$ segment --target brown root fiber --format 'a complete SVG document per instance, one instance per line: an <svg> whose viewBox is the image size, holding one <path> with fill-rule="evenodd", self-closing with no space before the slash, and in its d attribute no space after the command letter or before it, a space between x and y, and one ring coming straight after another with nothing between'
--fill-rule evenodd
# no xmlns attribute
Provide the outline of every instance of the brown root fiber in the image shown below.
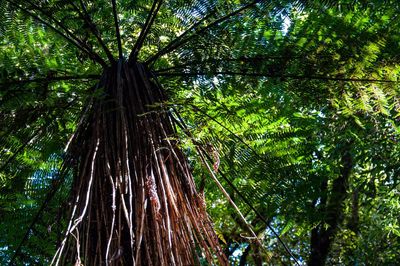
<svg viewBox="0 0 400 266"><path fill-rule="evenodd" d="M121 60L112 67L105 70L97 87L103 94L95 97L89 111L82 120L72 140L68 150L70 156L76 158L77 170L72 189L71 217L64 238L51 264L60 265L188 265L199 265L202 257L212 264L227 265L227 262L200 197L196 191L194 181L184 155L173 138L176 134L167 113L162 107L162 103L166 100L164 92L144 66L138 63L129 64Z"/></svg>

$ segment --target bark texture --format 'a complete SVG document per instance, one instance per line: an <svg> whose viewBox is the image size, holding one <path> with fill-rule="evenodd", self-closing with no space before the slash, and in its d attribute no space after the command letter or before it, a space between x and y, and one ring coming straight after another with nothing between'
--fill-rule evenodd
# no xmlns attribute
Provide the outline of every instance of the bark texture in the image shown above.
<svg viewBox="0 0 400 266"><path fill-rule="evenodd" d="M53 260L52 264L100 265L199 265L202 255L210 263L227 265L227 261L220 247L211 222L206 212L204 202L196 191L195 184L184 155L177 145L175 134L168 112L161 105L167 99L163 90L154 77L139 63L127 63L120 59L115 65L105 70L96 89L96 95L88 111L83 117L76 132L71 141L68 152L72 158L76 158L77 171L73 186L73 200L71 204L71 216L65 236Z"/></svg>

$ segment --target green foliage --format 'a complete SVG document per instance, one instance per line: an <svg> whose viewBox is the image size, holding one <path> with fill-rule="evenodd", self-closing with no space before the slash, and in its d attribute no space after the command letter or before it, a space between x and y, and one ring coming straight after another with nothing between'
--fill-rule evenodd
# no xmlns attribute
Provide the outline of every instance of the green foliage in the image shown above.
<svg viewBox="0 0 400 266"><path fill-rule="evenodd" d="M399 4L395 1L188 1L176 0L163 2L137 54L138 61L145 63L169 94L168 105L178 126L181 116L187 129L178 128L178 138L187 155L200 189L204 187L208 210L213 219L216 232L235 266L241 261L234 251L244 253L249 246L249 255L242 255L249 265L258 263L258 254L270 265L295 263L270 229L275 229L299 261L306 262L310 254L310 232L319 226L326 227L327 208L324 203L333 197L333 182L341 175L343 150L348 149L354 161L342 209L343 222L339 225L327 264L393 265L400 259L399 196L400 150L399 44ZM0 1L0 12L5 15L0 24L0 214L0 264L10 260L46 196L55 186L51 185L60 170L64 147L75 130L82 113L93 95L93 87L104 66L94 54L110 65L112 59L97 38L96 33L113 56L118 55L111 1L84 1L87 15L78 1L11 1ZM36 259L45 264L51 256L66 218L56 209L66 200L70 181L67 174L65 182L38 221L34 232L23 245L20 260L33 263ZM127 58L136 44L154 1L118 1L118 7L123 56ZM202 147L209 156L219 179L264 244L259 252L245 225L214 184L196 152L196 147ZM52 230L48 230L54 215L60 215ZM62 31L72 42L56 32L53 27ZM50 22L45 26L37 17ZM39 242L43 249L35 252Z"/></svg>

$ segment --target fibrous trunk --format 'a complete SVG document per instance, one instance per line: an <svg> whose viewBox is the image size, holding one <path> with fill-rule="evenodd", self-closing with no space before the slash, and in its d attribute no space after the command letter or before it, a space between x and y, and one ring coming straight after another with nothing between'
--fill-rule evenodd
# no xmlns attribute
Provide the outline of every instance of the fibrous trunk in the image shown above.
<svg viewBox="0 0 400 266"><path fill-rule="evenodd" d="M210 264L218 259L218 264L226 265L227 261L222 253L210 221L206 213L203 199L197 194L192 176L184 156L177 146L174 130L167 112L162 106L165 96L161 87L143 65L137 63L129 64L122 60L105 70L97 87L97 92L101 91L102 95L96 94L88 112L82 119L68 149L70 157L77 160L77 169L72 189L71 215L65 237L53 259L53 264L98 265L195 265L200 263L200 257L205 257Z"/></svg>

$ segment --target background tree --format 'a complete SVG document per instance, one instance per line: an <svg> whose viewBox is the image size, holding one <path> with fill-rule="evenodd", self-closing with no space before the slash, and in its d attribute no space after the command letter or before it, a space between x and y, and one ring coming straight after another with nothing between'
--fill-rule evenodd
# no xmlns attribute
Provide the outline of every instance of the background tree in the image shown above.
<svg viewBox="0 0 400 266"><path fill-rule="evenodd" d="M398 4L394 1L271 1L117 1L26 1L11 0L0 2L0 9L6 18L0 25L2 51L1 56L1 190L2 237L0 250L6 263L49 263L55 253L54 261L95 265L104 260L111 264L134 261L138 264L203 263L203 254L209 263L219 258L219 264L226 264L220 245L233 264L244 265L307 263L311 265L366 263L389 264L399 260L397 205L399 164L398 133ZM203 190L214 223L215 235L203 207ZM217 190L214 181L220 182L229 197ZM196 190L189 169L194 172L200 194ZM242 211L239 215L232 202Z"/></svg>

